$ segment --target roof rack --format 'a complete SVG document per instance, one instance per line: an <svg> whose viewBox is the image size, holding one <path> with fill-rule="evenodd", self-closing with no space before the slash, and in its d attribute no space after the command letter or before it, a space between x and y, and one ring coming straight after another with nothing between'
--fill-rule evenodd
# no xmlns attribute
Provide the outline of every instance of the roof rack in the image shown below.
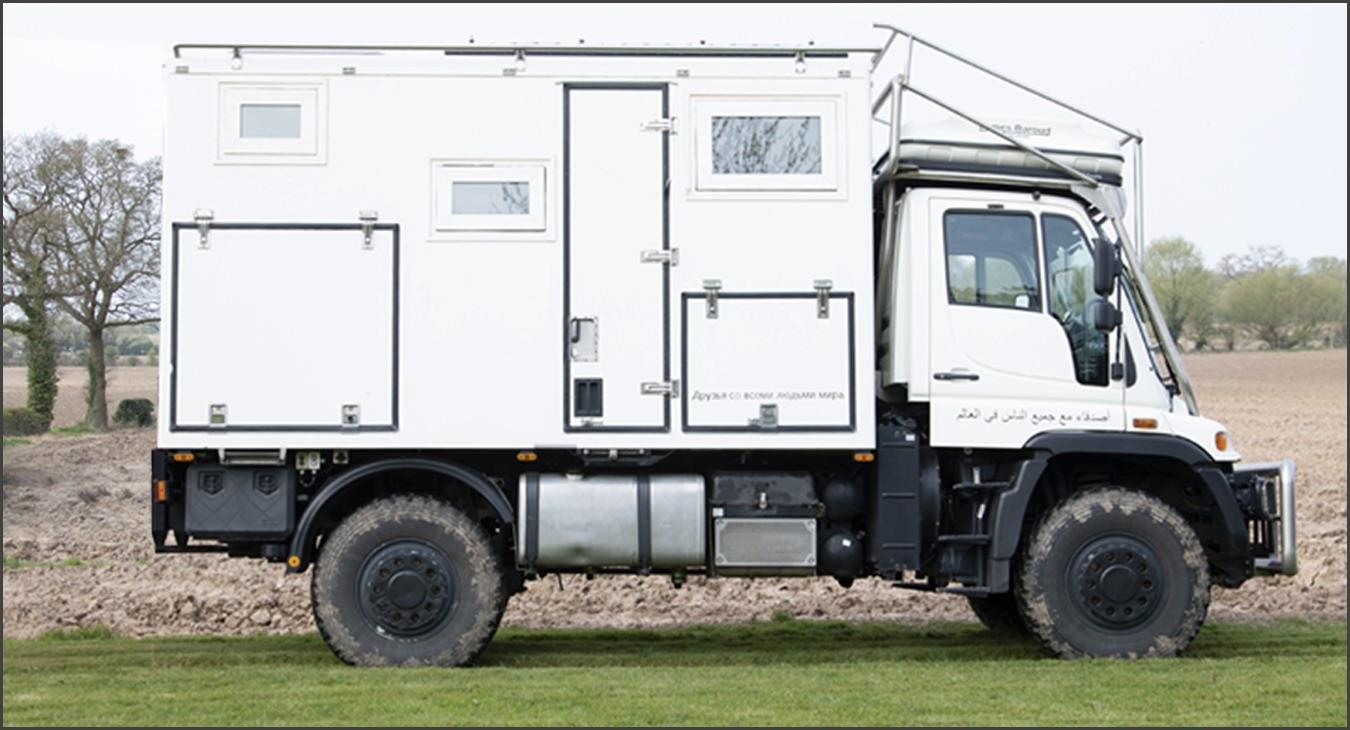
<svg viewBox="0 0 1350 730"><path fill-rule="evenodd" d="M730 45L716 46L701 44L684 46L666 45L588 45L581 41L574 45L529 43L517 44L404 45L281 44L182 43L173 46L174 58L180 57L183 50L229 51L237 56L245 52L264 53L348 53L363 54L389 52L416 52L471 56L518 56L524 54L535 56L624 56L805 58L842 57L852 53L869 53L875 56L882 52L875 48L817 47L812 42L802 46L752 45Z"/></svg>
<svg viewBox="0 0 1350 730"><path fill-rule="evenodd" d="M899 153L904 93L911 93L973 124L980 129L1035 157L1079 184L1094 189L1102 185L1099 181L1055 159L1045 152L1004 132L943 100L914 86L911 74L915 47L922 46L1068 111L1079 117L1122 135L1117 145L1123 149L1130 146L1134 168L1133 189L1133 237L1138 247L1143 245L1142 135L1052 96L896 26L878 23L873 28L889 31L889 36L880 50L873 55L872 70L874 74L898 38L905 38L906 46L903 70L891 79L873 104L872 113L875 120L890 127L887 157L876 173L877 182L882 182L895 179L900 171ZM887 119L875 117L889 101L890 107Z"/></svg>

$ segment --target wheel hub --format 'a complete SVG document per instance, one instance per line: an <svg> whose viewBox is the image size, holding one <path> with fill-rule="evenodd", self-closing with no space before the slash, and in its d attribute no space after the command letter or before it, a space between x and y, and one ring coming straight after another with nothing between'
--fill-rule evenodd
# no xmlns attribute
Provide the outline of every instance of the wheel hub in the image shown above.
<svg viewBox="0 0 1350 730"><path fill-rule="evenodd" d="M403 637L416 637L430 633L441 626L448 617L454 600L454 583L448 560L439 549L419 540L398 540L382 546L369 556L363 564L357 589L359 602L366 620L382 632Z"/></svg>
<svg viewBox="0 0 1350 730"><path fill-rule="evenodd" d="M1112 630L1130 629L1144 622L1154 611L1164 595L1164 587L1158 557L1149 546L1131 537L1113 536L1093 540L1081 549L1071 565L1071 579L1075 604L1095 625Z"/></svg>

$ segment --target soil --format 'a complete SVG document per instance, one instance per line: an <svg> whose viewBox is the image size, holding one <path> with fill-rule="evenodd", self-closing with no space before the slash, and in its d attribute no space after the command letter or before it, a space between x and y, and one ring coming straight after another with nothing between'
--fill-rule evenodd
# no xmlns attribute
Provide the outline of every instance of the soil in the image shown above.
<svg viewBox="0 0 1350 730"><path fill-rule="evenodd" d="M3 524L3 634L9 638L31 637L55 628L103 625L126 635L312 632L307 575L286 577L278 565L211 555L153 555L147 521L148 454L156 439L152 430L139 429L80 436L44 436L4 449ZM1292 456L1298 462L1299 575L1253 580L1239 590L1216 590L1210 615L1217 620L1264 620L1286 616L1346 619L1346 485L1347 423L1346 350L1287 353L1251 352L1186 356L1204 414L1227 424L1237 449L1251 462ZM830 579L694 579L678 590L666 578L602 577L592 581L568 576L561 587L554 577L530 583L527 592L512 599L503 625L542 627L632 627L764 620L781 613L801 618L904 621L974 620L963 599L894 589L884 581L863 580L846 590ZM116 368L113 397L154 397L154 368ZM82 407L77 368L63 374L57 425L78 421ZM4 404L23 401L22 369L5 368Z"/></svg>

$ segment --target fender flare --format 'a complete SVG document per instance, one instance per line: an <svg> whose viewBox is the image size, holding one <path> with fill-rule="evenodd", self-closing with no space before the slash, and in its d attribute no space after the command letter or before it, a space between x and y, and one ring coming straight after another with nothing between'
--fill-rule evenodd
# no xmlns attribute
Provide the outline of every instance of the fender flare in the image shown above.
<svg viewBox="0 0 1350 730"><path fill-rule="evenodd" d="M343 472L325 484L301 516L292 535L286 572L303 573L313 560L317 535L317 521L326 507L334 498L362 480L371 476L392 471L419 471L446 476L472 490L487 501L497 515L508 528L514 524L514 511L502 492L481 473L453 463L425 458L394 458L363 465Z"/></svg>
<svg viewBox="0 0 1350 730"><path fill-rule="evenodd" d="M1184 466L1193 472L1212 498L1217 508L1216 520L1222 523L1218 547L1222 555L1246 558L1250 550L1246 523L1226 475L1201 448L1179 437L1161 434L1081 432L1053 432L1038 435L1027 441L1023 448L1032 454L1018 467L1010 487L999 494L990 527L991 539L989 555L991 569L991 591L1000 592L1008 590L1011 562L1020 541L1027 506L1051 459L1056 456L1075 454L1095 454L1117 456L1139 456L1166 459Z"/></svg>

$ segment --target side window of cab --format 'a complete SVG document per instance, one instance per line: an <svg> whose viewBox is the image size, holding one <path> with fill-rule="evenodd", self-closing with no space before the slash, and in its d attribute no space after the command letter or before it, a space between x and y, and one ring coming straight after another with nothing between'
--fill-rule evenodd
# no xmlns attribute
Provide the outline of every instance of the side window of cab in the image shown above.
<svg viewBox="0 0 1350 730"><path fill-rule="evenodd" d="M1049 312L1061 325L1069 342L1076 378L1080 384L1103 386L1109 383L1108 336L1094 328L1090 315L1092 302L1101 298L1093 289L1093 245L1076 221L1066 215L1044 214L1041 219L1045 253L1048 306Z"/></svg>

